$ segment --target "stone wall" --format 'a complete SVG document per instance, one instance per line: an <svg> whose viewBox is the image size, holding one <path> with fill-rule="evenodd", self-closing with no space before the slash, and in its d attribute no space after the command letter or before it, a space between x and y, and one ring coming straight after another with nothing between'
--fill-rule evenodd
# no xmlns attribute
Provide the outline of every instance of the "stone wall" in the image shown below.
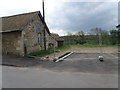
<svg viewBox="0 0 120 90"><path fill-rule="evenodd" d="M54 44L56 48L57 46L57 41L51 36L46 32L46 47L47 49L55 47L54 46ZM53 44L53 45L52 46L52 44Z"/></svg>
<svg viewBox="0 0 120 90"><path fill-rule="evenodd" d="M2 53L5 54L10 54L21 55L21 32L9 32L7 33L2 33Z"/></svg>
<svg viewBox="0 0 120 90"><path fill-rule="evenodd" d="M32 19L34 20L29 21L31 22L27 24L21 32L16 32L18 31L14 32L4 33L2 35L3 48L2 46L3 53L11 54L22 55L22 56L26 54L29 54L30 53L39 51L44 50L44 30L43 32L44 28L43 29L44 25L40 18L39 17L39 16L36 17ZM53 44L57 45L57 42L49 35L47 31L46 32L46 48L48 49L52 47L48 45ZM40 25L40 33L36 32L36 25L34 24L39 23ZM38 43L38 37L40 37L40 43Z"/></svg>
<svg viewBox="0 0 120 90"><path fill-rule="evenodd" d="M43 25L39 17L35 17L37 18L33 18L35 19L33 20L26 26L22 32L23 44L23 53L25 50L24 51L25 48L26 47L27 54L31 53L32 52L41 51L39 50L44 50L44 46L43 33ZM40 25L40 31L42 32L38 33L36 31L36 27L35 23L39 23ZM40 37L40 45L38 42L38 37Z"/></svg>

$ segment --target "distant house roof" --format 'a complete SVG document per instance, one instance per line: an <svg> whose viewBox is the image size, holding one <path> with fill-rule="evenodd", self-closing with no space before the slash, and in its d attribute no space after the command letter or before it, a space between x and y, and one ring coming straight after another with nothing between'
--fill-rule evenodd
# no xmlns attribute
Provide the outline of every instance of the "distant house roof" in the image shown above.
<svg viewBox="0 0 120 90"><path fill-rule="evenodd" d="M41 15L40 11L35 11L37 12L33 12L21 14L11 16L3 17L2 18L2 32L19 31L17 30L21 31L20 30L22 31L25 26L31 22L29 21L31 21L37 16L39 16L41 20L45 25L46 29L50 35L50 32L44 20L43 19L42 15Z"/></svg>
<svg viewBox="0 0 120 90"><path fill-rule="evenodd" d="M51 33L51 36L55 38L56 41L64 41L64 39L60 38L60 36L56 33Z"/></svg>
<svg viewBox="0 0 120 90"><path fill-rule="evenodd" d="M58 37L60 36L56 33L51 33L51 36Z"/></svg>

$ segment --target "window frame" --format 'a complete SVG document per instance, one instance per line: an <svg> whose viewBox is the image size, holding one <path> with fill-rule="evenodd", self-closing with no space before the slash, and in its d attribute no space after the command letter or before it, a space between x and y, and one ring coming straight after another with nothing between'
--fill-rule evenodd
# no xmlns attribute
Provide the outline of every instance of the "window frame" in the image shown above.
<svg viewBox="0 0 120 90"><path fill-rule="evenodd" d="M41 29L40 31L41 27L40 23L36 22L35 25L37 34L38 33L42 32L41 31Z"/></svg>

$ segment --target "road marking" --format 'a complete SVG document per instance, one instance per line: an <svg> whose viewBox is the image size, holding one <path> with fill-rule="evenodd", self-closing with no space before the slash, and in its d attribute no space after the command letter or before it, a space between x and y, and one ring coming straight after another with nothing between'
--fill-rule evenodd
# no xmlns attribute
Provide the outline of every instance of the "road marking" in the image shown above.
<svg viewBox="0 0 120 90"><path fill-rule="evenodd" d="M67 55L61 58L56 61L57 62L61 61L61 60L98 60L98 58L66 58L66 57L70 56L71 54L77 54L72 52ZM109 59L109 60L118 59L118 57L110 53L104 54L103 57L104 59ZM104 56L104 55L107 55L107 56ZM110 57L111 55L112 57ZM81 56L81 53L80 53ZM90 54L92 54L90 53ZM83 54L84 55L84 54ZM66 59L65 59L66 58Z"/></svg>
<svg viewBox="0 0 120 90"><path fill-rule="evenodd" d="M61 58L54 62L58 62L71 55L72 54L74 53L72 52L68 54Z"/></svg>
<svg viewBox="0 0 120 90"><path fill-rule="evenodd" d="M114 55L110 53L107 55L109 55L115 58L117 58L119 57Z"/></svg>
<svg viewBox="0 0 120 90"><path fill-rule="evenodd" d="M68 58L63 60L98 60L98 58L71 58L73 59ZM110 60L117 59L115 58L103 58L105 61L106 59Z"/></svg>
<svg viewBox="0 0 120 90"><path fill-rule="evenodd" d="M95 60L99 58L71 58L73 59L67 58L69 59L63 59L66 60Z"/></svg>

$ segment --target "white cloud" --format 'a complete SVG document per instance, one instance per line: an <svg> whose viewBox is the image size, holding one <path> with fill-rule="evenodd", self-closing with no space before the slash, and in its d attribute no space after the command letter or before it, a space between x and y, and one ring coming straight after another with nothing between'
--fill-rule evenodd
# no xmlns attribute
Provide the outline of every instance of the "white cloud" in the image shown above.
<svg viewBox="0 0 120 90"><path fill-rule="evenodd" d="M50 29L51 34L52 33L56 33L60 35L61 36L67 35L65 34L67 33L66 30L58 29Z"/></svg>
<svg viewBox="0 0 120 90"><path fill-rule="evenodd" d="M73 35L77 33L77 31L73 30L74 32L68 30L56 29L50 29L51 34L52 33L56 33L60 35L60 36L64 36L67 35L68 32L72 33Z"/></svg>
<svg viewBox="0 0 120 90"><path fill-rule="evenodd" d="M0 10L1 14L0 12L0 17L4 16L15 15L13 14L23 13L35 11L42 10L42 3L41 2L43 1L39 0L2 0L0 3Z"/></svg>
<svg viewBox="0 0 120 90"><path fill-rule="evenodd" d="M0 17L5 16L12 15L20 13L23 13L37 11L41 11L42 13L42 0L2 0L0 3L0 10L1 14L0 12ZM47 14L54 12L56 10L57 10L58 7L59 9L58 5L61 6L64 0L44 0L45 2L45 10Z"/></svg>
<svg viewBox="0 0 120 90"><path fill-rule="evenodd" d="M102 26L104 24L103 28L104 27L108 27L107 28L114 26L115 26L117 19L116 9L115 11L114 8L115 10L117 6L114 6L117 4L110 3L112 4L101 3L103 4L95 3L94 4L88 3L83 5L79 4L81 5L76 6L71 4L71 5L66 6L65 2L78 2L78 5L80 1L81 2L118 2L118 0L45 0L45 13L46 17L45 19L51 32L58 33L58 34L63 36L64 35L69 31L69 32L73 32L75 33L78 28L82 30L86 29L87 28L91 29L91 27L95 27L96 23L97 24ZM0 4L0 17L5 16L13 15L17 14L30 12L37 11L41 11L42 14L42 0L2 0ZM106 14L107 11L109 13L106 15L100 16L98 15L102 15L101 13ZM101 20L102 22L103 23L99 23L101 22L96 20ZM105 19L108 23L104 23ZM110 21L109 18L107 17L111 17ZM97 21L98 23L95 22ZM93 21L92 19L93 17ZM104 17L104 21L103 19ZM98 13L100 14L97 14Z"/></svg>
<svg viewBox="0 0 120 90"><path fill-rule="evenodd" d="M64 0L67 2L119 2L119 0Z"/></svg>

